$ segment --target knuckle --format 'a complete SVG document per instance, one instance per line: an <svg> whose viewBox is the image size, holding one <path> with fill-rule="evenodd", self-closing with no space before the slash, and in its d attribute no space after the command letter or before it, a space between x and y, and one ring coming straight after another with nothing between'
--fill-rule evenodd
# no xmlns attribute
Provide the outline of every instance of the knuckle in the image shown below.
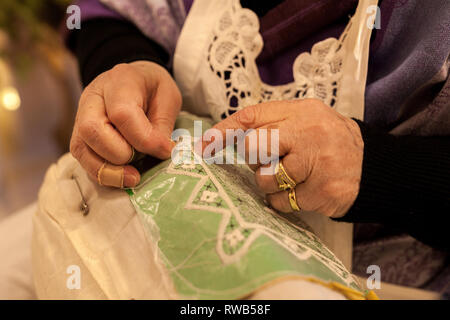
<svg viewBox="0 0 450 320"><path fill-rule="evenodd" d="M263 190L264 186L264 179L260 173L259 172L255 174L255 182L258 188L262 190Z"/></svg>
<svg viewBox="0 0 450 320"><path fill-rule="evenodd" d="M112 109L108 114L109 118L116 126L121 127L126 127L129 122L129 113L126 107L116 107L116 108L112 108Z"/></svg>
<svg viewBox="0 0 450 320"><path fill-rule="evenodd" d="M278 205L276 200L276 196L273 194L268 194L266 197L267 201L272 208L277 209L278 209Z"/></svg>
<svg viewBox="0 0 450 320"><path fill-rule="evenodd" d="M125 153L121 153L115 152L114 153L111 157L111 158L110 162L115 165L117 165L119 166L127 164L128 161L131 157L132 153L130 151L129 154Z"/></svg>
<svg viewBox="0 0 450 320"><path fill-rule="evenodd" d="M80 102L80 104L82 104L91 96L95 94L100 95L101 95L105 83L108 79L109 70L100 74L87 85L83 91L81 95Z"/></svg>
<svg viewBox="0 0 450 320"><path fill-rule="evenodd" d="M128 73L133 71L133 69L129 64L123 63L122 63L115 65L110 71L110 76L115 77L122 77L124 73Z"/></svg>
<svg viewBox="0 0 450 320"><path fill-rule="evenodd" d="M94 85L95 85L93 82L97 81L95 80L92 82L85 88L81 94L78 105L78 110L82 109L81 108L86 106L89 105L88 100L95 94Z"/></svg>
<svg viewBox="0 0 450 320"><path fill-rule="evenodd" d="M278 188L278 184L274 175L273 174L272 170L269 166L267 167L261 167L257 168L255 176L255 182L259 189L267 193L272 193L279 190Z"/></svg>
<svg viewBox="0 0 450 320"><path fill-rule="evenodd" d="M256 118L256 106L250 106L244 109L243 109L236 113L236 121L240 124L246 126L250 125L254 123Z"/></svg>
<svg viewBox="0 0 450 320"><path fill-rule="evenodd" d="M325 198L333 200L338 198L339 200L342 189L342 185L338 182L332 181L328 181L322 185L322 192Z"/></svg>
<svg viewBox="0 0 450 320"><path fill-rule="evenodd" d="M284 212L289 212L289 210L283 202L281 198L280 194L272 194L267 196L267 200L271 206L273 208L279 211Z"/></svg>
<svg viewBox="0 0 450 320"><path fill-rule="evenodd" d="M80 160L82 155L83 147L83 145L80 140L76 139L72 139L70 143L70 151L74 158L78 160Z"/></svg>
<svg viewBox="0 0 450 320"><path fill-rule="evenodd" d="M94 145L99 142L100 138L100 134L99 129L97 122L96 122L92 120L87 120L80 123L79 128L81 137L85 140L92 142Z"/></svg>
<svg viewBox="0 0 450 320"><path fill-rule="evenodd" d="M168 128L173 127L173 119L169 118L171 117L167 115L161 115L157 117L153 119L152 118L152 122L159 125L160 126L166 127Z"/></svg>
<svg viewBox="0 0 450 320"><path fill-rule="evenodd" d="M78 104L78 111L85 103L87 98L90 94L91 89L92 85L93 82L91 82L82 92L80 96L80 98Z"/></svg>
<svg viewBox="0 0 450 320"><path fill-rule="evenodd" d="M137 80L140 75L140 74L136 69L136 68L128 64L124 63L116 64L113 68L106 72L107 80L112 83L114 84L121 83L126 79L133 79Z"/></svg>
<svg viewBox="0 0 450 320"><path fill-rule="evenodd" d="M338 172L339 168L336 164L336 158L335 154L331 152L324 151L320 154L319 158L321 170L323 170L323 172L331 173L332 172Z"/></svg>

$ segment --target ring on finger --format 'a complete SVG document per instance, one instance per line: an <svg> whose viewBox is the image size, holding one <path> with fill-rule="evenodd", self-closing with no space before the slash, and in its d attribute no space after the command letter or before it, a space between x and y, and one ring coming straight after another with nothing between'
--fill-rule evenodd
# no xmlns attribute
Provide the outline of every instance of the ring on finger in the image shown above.
<svg viewBox="0 0 450 320"><path fill-rule="evenodd" d="M127 163L128 164L134 161L136 157L136 152L134 147L132 145L131 147L132 154L131 156Z"/></svg>
<svg viewBox="0 0 450 320"><path fill-rule="evenodd" d="M290 205L294 212L295 211L301 211L301 209L299 205L298 204L296 197L296 192L295 188L290 189L290 190L288 194Z"/></svg>
<svg viewBox="0 0 450 320"><path fill-rule="evenodd" d="M278 185L279 189L283 191L290 190L294 189L296 185L295 181L288 175L281 161L281 160L277 163L275 171L275 175Z"/></svg>

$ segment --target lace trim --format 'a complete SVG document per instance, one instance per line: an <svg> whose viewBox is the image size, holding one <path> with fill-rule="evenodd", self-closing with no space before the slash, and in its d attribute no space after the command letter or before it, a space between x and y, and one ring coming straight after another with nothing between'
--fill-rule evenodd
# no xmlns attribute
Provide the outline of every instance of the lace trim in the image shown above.
<svg viewBox="0 0 450 320"><path fill-rule="evenodd" d="M339 99L339 86L342 76L342 69L344 53L343 43L351 26L350 21L340 39L330 38L315 44L310 53L302 53L296 59L293 65L294 82L285 85L273 86L263 83L260 77L255 61L263 47L263 41L259 31L259 20L255 13L248 9L241 7L239 1L234 1L230 8L225 10L217 22L213 31L206 55L210 70L222 84L226 99L226 103L215 103L208 105L214 120L219 121L247 106L267 101L312 98L320 99L329 106L334 107Z"/></svg>

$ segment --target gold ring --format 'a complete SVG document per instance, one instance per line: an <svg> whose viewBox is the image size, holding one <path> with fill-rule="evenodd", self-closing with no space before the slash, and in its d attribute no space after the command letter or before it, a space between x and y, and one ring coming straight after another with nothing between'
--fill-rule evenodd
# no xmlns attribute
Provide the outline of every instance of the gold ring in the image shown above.
<svg viewBox="0 0 450 320"><path fill-rule="evenodd" d="M295 188L294 188L290 190L288 194L289 198L290 205L293 210L296 211L301 211L300 207L298 205L296 197L296 193Z"/></svg>
<svg viewBox="0 0 450 320"><path fill-rule="evenodd" d="M280 190L284 191L292 189L294 189L296 185L295 181L288 175L285 169L280 160L277 164L275 172L275 176L278 183L278 186Z"/></svg>
<svg viewBox="0 0 450 320"><path fill-rule="evenodd" d="M136 156L136 152L134 147L132 145L131 147L132 154L131 156L127 163L128 164L134 161Z"/></svg>

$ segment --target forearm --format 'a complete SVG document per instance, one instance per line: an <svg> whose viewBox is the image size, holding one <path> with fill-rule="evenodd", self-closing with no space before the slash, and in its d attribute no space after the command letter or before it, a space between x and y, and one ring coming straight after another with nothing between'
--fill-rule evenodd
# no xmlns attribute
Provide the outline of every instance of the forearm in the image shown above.
<svg viewBox="0 0 450 320"><path fill-rule="evenodd" d="M130 22L123 20L101 18L84 21L81 29L73 32L70 36L69 41L70 46L76 56L78 61L83 85L86 86L95 78L102 73L121 63L128 63L133 61L142 60L152 61L166 67L169 60L169 56L165 50L155 42L145 36Z"/></svg>
<svg viewBox="0 0 450 320"><path fill-rule="evenodd" d="M364 142L364 154L362 175L358 197L349 211L343 218L336 220L355 222L374 222L392 226L403 230L420 240L434 246L449 248L448 228L450 220L450 137L430 137L396 136L374 130L359 122Z"/></svg>

